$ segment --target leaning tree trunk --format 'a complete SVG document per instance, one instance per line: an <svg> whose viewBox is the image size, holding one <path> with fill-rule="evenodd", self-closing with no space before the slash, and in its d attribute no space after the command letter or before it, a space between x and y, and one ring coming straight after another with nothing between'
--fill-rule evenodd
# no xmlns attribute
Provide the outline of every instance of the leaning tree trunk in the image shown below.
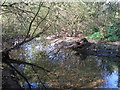
<svg viewBox="0 0 120 90"><path fill-rule="evenodd" d="M14 70L15 69L13 69L10 67L9 66L10 62L9 64L10 57L9 59L9 53L2 53L2 64L3 62L2 69L3 67L2 72L2 89L5 90L9 90L13 89L20 90L22 89L18 81L19 81L17 78L17 76Z"/></svg>
<svg viewBox="0 0 120 90"><path fill-rule="evenodd" d="M19 83L18 84L18 80L15 74L15 70L14 72L13 69L9 68L11 67L3 66L2 75L2 89L5 90L13 89L20 90L22 89Z"/></svg>

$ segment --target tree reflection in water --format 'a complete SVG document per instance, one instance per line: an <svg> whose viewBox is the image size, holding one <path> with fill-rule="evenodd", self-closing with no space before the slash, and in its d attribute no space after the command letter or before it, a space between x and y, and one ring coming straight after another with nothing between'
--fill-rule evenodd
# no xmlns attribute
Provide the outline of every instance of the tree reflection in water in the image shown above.
<svg viewBox="0 0 120 90"><path fill-rule="evenodd" d="M28 76L29 81L36 83L37 83L38 86L41 86L41 84L46 85L49 87L60 88L76 88L74 87L80 88L103 87L103 88L105 87L104 83L105 81L104 79L111 75L111 74L117 69L113 67L118 65L116 64L119 62L114 62L114 61L118 61L119 59L120 58L115 58L115 59L113 62L112 59L110 58L104 57L90 56L85 52L77 53L74 51L68 49L60 48L53 48L52 46L52 49L49 47L52 52L49 51L48 47L43 45L41 50L35 49L36 45L38 47L41 45L33 42L30 44L23 46L23 49L20 49L20 55L19 57L14 55L14 57L23 58L23 56L25 60L29 62L34 63L47 69L56 74L57 75L49 74L48 74L43 71L36 68L34 68L36 72L34 72L33 68L28 66L24 66L26 67L23 69L26 76ZM119 78L118 82L118 86L119 88L120 77ZM118 69L118 73L120 73L120 69ZM103 77L103 75L106 75L106 77ZM19 51L16 52L18 53ZM111 88L113 87L108 87ZM25 46L25 50L24 48ZM19 54L15 54L17 55ZM30 57L29 55L30 53ZM26 49L27 48L29 49ZM51 53L48 53L49 52Z"/></svg>

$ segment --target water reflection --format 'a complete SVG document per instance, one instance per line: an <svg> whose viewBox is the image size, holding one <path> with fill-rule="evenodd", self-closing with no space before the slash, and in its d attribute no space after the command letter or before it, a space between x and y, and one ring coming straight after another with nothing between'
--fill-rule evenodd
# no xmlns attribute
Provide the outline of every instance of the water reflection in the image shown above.
<svg viewBox="0 0 120 90"><path fill-rule="evenodd" d="M114 62L120 60L118 59L120 58L115 58L114 57L115 61L111 60L113 59L111 58L92 56L88 56L84 51L81 55L81 53L77 53L74 51L67 49L65 49L52 46L54 45L46 44L46 45L38 40L34 40L34 41L28 43L23 46L19 55L20 55L26 59L26 61L38 64L39 65L57 74L58 76L56 77L52 76L51 75L49 79L44 72L36 69L36 71L40 78L43 83L46 84L50 87L69 88L77 87L88 88L94 87L101 88L118 88L118 82L120 82L118 78L120 78L118 74L118 69L119 71L117 64L119 62ZM26 68L24 71L26 75L29 75L30 80L35 82L37 79L37 78L33 76L37 76L35 75L32 69L33 68L27 67Z"/></svg>
<svg viewBox="0 0 120 90"><path fill-rule="evenodd" d="M118 88L118 72L117 71L113 71L115 72L111 72L113 73L109 75L103 75L103 77L105 80L104 84L103 82L103 87L101 87L101 88L105 87L103 88Z"/></svg>

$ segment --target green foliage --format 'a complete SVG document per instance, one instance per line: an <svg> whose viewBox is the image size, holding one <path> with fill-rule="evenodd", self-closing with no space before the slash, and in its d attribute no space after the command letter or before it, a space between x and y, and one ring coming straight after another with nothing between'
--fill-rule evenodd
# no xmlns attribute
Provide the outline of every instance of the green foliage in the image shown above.
<svg viewBox="0 0 120 90"><path fill-rule="evenodd" d="M88 36L89 39L97 39L102 40L100 39L107 41L111 41L111 42L115 41L119 41L120 39L120 26L119 28L120 24L120 23L116 23L118 24L115 24L104 29L106 29L106 37L104 38L102 38L101 32L96 32Z"/></svg>
<svg viewBox="0 0 120 90"><path fill-rule="evenodd" d="M107 28L107 29L106 39L104 40L111 41L119 41L120 39L120 26L119 28L120 24L119 22L118 24L114 25L111 26Z"/></svg>
<svg viewBox="0 0 120 90"><path fill-rule="evenodd" d="M50 26L49 31L46 32L46 36L50 34L58 32L56 33L60 34L62 32L60 31L65 31L72 32L73 35L68 35L71 36L75 36L76 32L77 31L81 32L87 36L92 39L100 39L110 41L115 41L119 40L119 36L118 34L120 31L118 30L119 28L114 28L117 27L114 25L120 21L118 19L120 18L119 13L118 3L106 3L104 2L100 3L94 2L90 3L86 2L72 3L68 3L62 2L64 3L44 3L44 5L45 6L41 7L39 14L36 18L32 25L30 34L31 33L32 33L38 24L38 22L42 20L45 16L48 11L48 7L51 5L53 6L49 8L50 10L50 11L47 17L45 18L36 31L36 33L37 33L43 29L45 25L47 25L51 24L51 28ZM27 31L29 27L30 22L33 18L38 9L38 4L37 4L33 3L35 4L30 4L29 7L27 6L22 7L22 5L21 5L21 9L23 9L30 12L31 13L25 12L27 13L21 13L22 17L20 15L19 17L14 14L12 15L8 13L3 15L3 23L4 32L8 34L14 34L18 33L25 34ZM102 38L101 34L106 34L106 38ZM20 14L20 13L16 11L16 14ZM18 7L19 9L19 6ZM114 26L111 26L112 25ZM109 26L111 27L108 27ZM106 28L107 27L109 28ZM103 31L104 30L106 31Z"/></svg>
<svg viewBox="0 0 120 90"><path fill-rule="evenodd" d="M102 39L101 32L96 32L88 36L89 39Z"/></svg>
<svg viewBox="0 0 120 90"><path fill-rule="evenodd" d="M71 31L75 32L73 34L77 31L79 31L83 33L88 36L89 39L103 40L110 41L116 41L120 40L120 23L117 23L119 18L119 9L116 4L113 3L107 4L105 2L99 3L90 3L86 2L72 3L66 3L62 2L64 3L52 3L52 6L53 7L49 7L51 3L44 3L44 5L40 10L40 11L33 22L31 26L30 34L32 34L34 31L36 29L35 34L36 34L42 31L45 26L50 25L52 26L50 28L46 35L50 33L58 32L58 34L62 31ZM35 52L31 54L33 55L31 59L27 59L30 63L34 63L46 69L54 72L58 74L59 78L58 83L59 81L60 85L65 84L69 84L66 82L73 80L72 82L77 82L77 83L73 84L73 86L77 85L81 80L85 81L89 81L84 79L89 77L87 76L86 72L90 71L91 68L91 78L96 79L94 78L99 72L97 66L96 60L92 60L92 58L89 58L89 60L85 60L86 64L88 63L88 65L83 65L82 63L80 67L78 63L83 62L82 60L78 61L79 57L75 58L70 56L74 56L72 52L69 56L67 55L65 56L69 59L67 60L63 60L60 64L58 59L55 63L53 63L49 60L49 56L47 55L43 52L38 52L32 49L30 50ZM3 18L3 30L4 34L25 34L29 31L29 26L36 13L38 9L38 3L36 4L30 4L25 6L21 4L20 6L14 6L13 8L9 7L10 8L4 8L3 13L10 10L13 13L4 14L2 18ZM36 82L37 78L33 76L39 76L41 80L43 83L47 81L48 80L47 75L44 71L37 68L33 68L31 67L29 66L25 66L24 74L29 77L27 78L32 81L32 80ZM48 11L49 10L50 10L49 16L45 17ZM56 79L54 78L56 77L52 76L49 78ZM105 38L103 38L102 34L105 34ZM78 78L82 79L78 82ZM35 49L35 46L31 47ZM94 71L93 67L93 65L95 69ZM95 74L95 70L96 70L96 75ZM83 72L83 75L80 73ZM20 9L16 9L19 8L21 8ZM42 21L42 23L39 22ZM49 80L50 84L52 81L50 82ZM81 87L81 86L82 85L78 86ZM42 19L45 18L44 20ZM76 35L71 35L74 36Z"/></svg>

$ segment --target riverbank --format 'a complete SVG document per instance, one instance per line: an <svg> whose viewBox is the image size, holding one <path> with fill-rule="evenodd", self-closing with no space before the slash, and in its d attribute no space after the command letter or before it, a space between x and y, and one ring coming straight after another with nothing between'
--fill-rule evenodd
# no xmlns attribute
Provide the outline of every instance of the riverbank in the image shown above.
<svg viewBox="0 0 120 90"><path fill-rule="evenodd" d="M50 41L51 45L55 46L56 45L63 48L70 49L77 51L77 53L82 53L84 54L89 53L86 55L93 55L97 56L95 55L101 56L105 56L105 57L109 56L114 57L120 57L120 41L114 42L110 42L100 41L87 39L87 38L88 37L84 37L80 38L82 37L61 37L57 38L47 38L48 41ZM84 38L86 38L88 41L88 43L81 42L82 38ZM80 43L80 45L77 45L77 43Z"/></svg>
<svg viewBox="0 0 120 90"><path fill-rule="evenodd" d="M57 44L64 41L65 42L78 42L83 38L87 38L87 39L90 43L94 43L105 44L120 45L120 41L113 42L101 41L88 39L88 38L84 36L78 37L54 37L54 35L52 36L53 35L49 36L45 39L51 42L52 43Z"/></svg>

